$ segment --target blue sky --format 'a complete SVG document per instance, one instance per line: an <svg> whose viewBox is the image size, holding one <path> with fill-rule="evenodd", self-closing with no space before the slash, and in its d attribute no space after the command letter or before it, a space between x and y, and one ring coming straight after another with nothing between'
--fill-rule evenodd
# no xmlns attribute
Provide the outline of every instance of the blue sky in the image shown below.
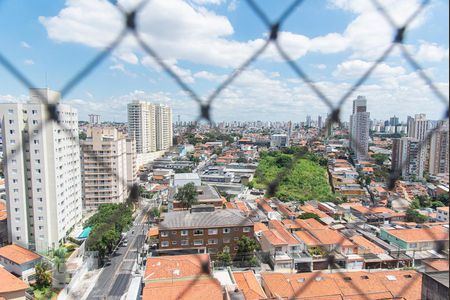
<svg viewBox="0 0 450 300"><path fill-rule="evenodd" d="M260 46L268 31L244 0L152 0L139 15L138 24L141 35L164 58L165 62L203 97L208 96L221 80ZM42 1L11 0L0 2L0 52L6 57L38 87L46 86L58 90L99 51L115 37L123 24L119 14L111 4L103 0L68 0ZM367 0L306 0L283 25L280 36L280 43L332 101L336 102L389 44L394 32ZM64 97L64 101L78 108L82 120L90 113L102 114L104 120L126 121L126 104L134 98L169 104L174 108L174 116L180 115L182 120L193 120L198 114L198 108L130 37L88 77ZM264 55L236 80L213 104L213 119L218 120L284 120L303 121L307 115L325 115L329 110L292 72L273 49L269 48ZM397 51L384 64L379 66L373 77L354 96L361 94L367 97L373 118L384 119L394 114L404 118L409 114L424 112L434 119L442 117L444 107L418 78ZM448 0L435 0L412 26L407 36L406 45L443 92L448 96ZM0 67L0 101L26 101L27 89ZM417 8L418 0L382 0L399 25ZM292 2L285 0L256 0L273 21ZM346 121L352 104L348 101L343 108L342 117ZM134 7L138 0L118 1L126 8Z"/></svg>

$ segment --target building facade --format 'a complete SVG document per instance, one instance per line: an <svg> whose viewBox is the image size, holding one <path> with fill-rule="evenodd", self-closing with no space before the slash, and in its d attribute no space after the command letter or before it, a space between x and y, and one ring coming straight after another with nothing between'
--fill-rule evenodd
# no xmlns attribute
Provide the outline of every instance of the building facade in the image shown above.
<svg viewBox="0 0 450 300"><path fill-rule="evenodd" d="M158 151L167 150L173 146L172 110L169 106L161 104L155 104L142 101L134 101L128 104L128 129L130 137L134 138L136 142L136 153L141 154Z"/></svg>
<svg viewBox="0 0 450 300"><path fill-rule="evenodd" d="M121 203L126 201L129 187L135 183L137 175L136 163L133 157L133 153L127 151L133 151L134 140L128 139L114 128L97 126L95 127L89 127L87 131L87 139L80 142L81 148L82 182L83 190L83 207L87 210L93 210L97 209L99 205L107 203Z"/></svg>
<svg viewBox="0 0 450 300"><path fill-rule="evenodd" d="M350 147L354 152L358 160L364 159L368 157L369 141L370 114L367 110L367 99L362 96L358 96L358 98L353 101L353 113L350 118Z"/></svg>
<svg viewBox="0 0 450 300"><path fill-rule="evenodd" d="M421 143L418 139L407 137L399 139L393 139L392 162L392 168L397 172L401 173L402 177L409 178L412 176L419 178L423 178L425 167L426 151L426 147L421 147Z"/></svg>
<svg viewBox="0 0 450 300"><path fill-rule="evenodd" d="M30 89L30 102L23 104L0 104L0 111L4 141L4 165L8 212L8 235L11 242L39 252L45 252L52 248L57 247L67 234L82 218L82 211L80 157L78 134L78 115L76 110L66 104L60 104L60 93L48 89ZM59 117L60 125L50 119L49 111L44 103L56 104L56 113Z"/></svg>
<svg viewBox="0 0 450 300"><path fill-rule="evenodd" d="M275 134L271 136L271 140L270 145L272 147L281 148L285 147L289 147L289 139L288 135L284 134Z"/></svg>
<svg viewBox="0 0 450 300"><path fill-rule="evenodd" d="M427 119L425 114L416 114L413 120L408 118L408 137L414 138L419 140L421 141L425 140L429 129L429 122Z"/></svg>
<svg viewBox="0 0 450 300"><path fill-rule="evenodd" d="M252 221L248 218L242 215L240 211L236 209L213 210L205 211L200 208L197 210L193 208L189 211L168 212L164 216L164 221L160 223L159 232L160 251L168 252L187 253L208 253L214 257L226 247L233 256L237 253L238 247L237 243L242 236L246 236L250 238L254 237L254 230Z"/></svg>
<svg viewBox="0 0 450 300"><path fill-rule="evenodd" d="M433 133L430 139L429 152L429 173L432 175L442 174L445 173L449 173L449 132L448 121L446 124L437 130Z"/></svg>

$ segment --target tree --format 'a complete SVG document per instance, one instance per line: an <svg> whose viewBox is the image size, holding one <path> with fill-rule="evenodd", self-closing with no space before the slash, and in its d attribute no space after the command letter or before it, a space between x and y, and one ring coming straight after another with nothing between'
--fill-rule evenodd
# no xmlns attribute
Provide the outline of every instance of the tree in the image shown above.
<svg viewBox="0 0 450 300"><path fill-rule="evenodd" d="M63 247L60 247L53 251L53 261L56 267L57 267L57 271L60 272L60 268L65 264L66 259L67 249Z"/></svg>
<svg viewBox="0 0 450 300"><path fill-rule="evenodd" d="M409 222L413 222L421 224L424 223L428 221L428 217L421 214L416 210L414 208L411 207L407 209L406 215L406 220Z"/></svg>
<svg viewBox="0 0 450 300"><path fill-rule="evenodd" d="M52 276L50 272L50 267L47 263L43 262L42 262L35 265L35 270L36 286L40 288L50 287L52 283Z"/></svg>
<svg viewBox="0 0 450 300"><path fill-rule="evenodd" d="M79 140L85 140L87 139L87 135L84 131L80 131L79 134Z"/></svg>
<svg viewBox="0 0 450 300"><path fill-rule="evenodd" d="M232 258L229 252L229 247L227 246L225 246L222 252L218 253L217 257L219 261L224 265L222 266L230 266L232 263Z"/></svg>
<svg viewBox="0 0 450 300"><path fill-rule="evenodd" d="M246 236L242 236L237 242L238 248L237 252L237 256L243 261L250 261L254 255L254 251L258 249L259 249L259 245L256 240L250 238Z"/></svg>
<svg viewBox="0 0 450 300"><path fill-rule="evenodd" d="M320 221L320 217L316 214L308 212L306 212L302 214L297 218L300 219L304 219L302 220L309 219L314 219L318 221Z"/></svg>
<svg viewBox="0 0 450 300"><path fill-rule="evenodd" d="M189 183L179 188L178 191L175 196L175 200L179 201L184 208L189 209L193 204L197 203L198 199L198 195L194 183Z"/></svg>
<svg viewBox="0 0 450 300"><path fill-rule="evenodd" d="M374 159L376 164L381 166L381 165L385 164L384 163L389 157L388 155L380 153L379 153L372 155L373 160Z"/></svg>

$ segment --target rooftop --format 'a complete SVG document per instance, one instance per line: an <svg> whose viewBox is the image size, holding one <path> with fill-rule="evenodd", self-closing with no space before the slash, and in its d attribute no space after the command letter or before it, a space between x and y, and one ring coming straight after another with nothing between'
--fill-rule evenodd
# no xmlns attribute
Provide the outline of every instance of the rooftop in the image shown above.
<svg viewBox="0 0 450 300"><path fill-rule="evenodd" d="M210 263L209 254L200 254L196 255L185 255L173 256L151 257L147 259L146 270L144 276L144 280L146 283L151 282L161 282L167 279L174 280L172 279L192 278L201 274L209 275L210 271Z"/></svg>
<svg viewBox="0 0 450 300"><path fill-rule="evenodd" d="M441 226L435 226L437 227L427 228L401 229L389 230L387 232L392 235L402 240L407 242L430 241L438 241L449 240L449 234L448 230Z"/></svg>
<svg viewBox="0 0 450 300"><path fill-rule="evenodd" d="M366 299L367 295L371 295L369 299L386 299L399 298L409 300L421 299L421 274L414 271L394 271L372 272L350 272L329 274L309 273L292 274L270 273L262 273L262 279L267 287L266 291L269 297L278 297L286 299Z"/></svg>
<svg viewBox="0 0 450 300"><path fill-rule="evenodd" d="M13 292L24 291L30 287L24 282L3 268L0 268L0 293L8 293Z"/></svg>
<svg viewBox="0 0 450 300"><path fill-rule="evenodd" d="M41 256L27 249L21 247L17 245L11 244L13 245L8 245L1 248L0 249L0 256L5 258L20 265L23 264L36 260L41 258Z"/></svg>
<svg viewBox="0 0 450 300"><path fill-rule="evenodd" d="M143 290L142 300L152 300L156 299L173 300L189 300L193 299L198 300L224 300L223 291L221 286L217 279L207 278L200 278L195 281L191 280L177 281L173 281L147 284Z"/></svg>
<svg viewBox="0 0 450 300"><path fill-rule="evenodd" d="M246 226L252 226L253 224L250 219L242 215L241 211L236 209L222 209L211 212L199 212L181 211L171 212L164 214L164 221L160 223L160 230L179 228L181 229L186 228L198 228L221 227Z"/></svg>
<svg viewBox="0 0 450 300"><path fill-rule="evenodd" d="M243 292L246 300L258 300L267 299L267 297L261 286L257 280L253 272L251 271L247 271L243 272L234 272L233 275L236 282L238 286Z"/></svg>

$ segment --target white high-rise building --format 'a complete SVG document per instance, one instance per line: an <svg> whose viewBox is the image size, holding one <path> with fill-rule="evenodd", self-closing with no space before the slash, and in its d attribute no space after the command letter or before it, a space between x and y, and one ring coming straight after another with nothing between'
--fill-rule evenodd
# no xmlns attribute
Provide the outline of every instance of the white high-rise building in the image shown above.
<svg viewBox="0 0 450 300"><path fill-rule="evenodd" d="M367 110L367 99L362 96L358 96L353 102L353 113L350 118L350 147L354 152L358 160L365 159L368 157L369 140L370 118L370 114Z"/></svg>
<svg viewBox="0 0 450 300"><path fill-rule="evenodd" d="M0 112L4 141L4 166L8 213L8 235L11 242L34 250L43 253L57 246L67 234L82 218L81 178L80 169L80 154L78 136L78 111L65 104L60 104L60 93L47 89L30 89L30 102L23 104L0 104ZM47 106L42 103L57 104L56 109L61 125L51 120Z"/></svg>
<svg viewBox="0 0 450 300"><path fill-rule="evenodd" d="M173 146L173 139L172 116L172 111L170 107L166 105L160 104L155 106L155 122L156 150L158 151L162 150L166 150Z"/></svg>
<svg viewBox="0 0 450 300"><path fill-rule="evenodd" d="M88 128L86 140L80 142L81 148L81 156L83 196L83 205L86 210L96 210L99 205L109 203L124 203L128 197L129 187L136 182L137 172L135 157L134 152L128 153L128 151L135 151L133 145L135 140L129 139L112 127L104 127L97 126Z"/></svg>
<svg viewBox="0 0 450 300"><path fill-rule="evenodd" d="M160 104L160 105L155 104L142 101L134 101L128 104L128 123L129 135L135 139L136 143L136 150L138 154L143 154L158 151L167 150L173 146L172 110L169 106Z"/></svg>
<svg viewBox="0 0 450 300"><path fill-rule="evenodd" d="M414 119L409 119L408 122L409 126L408 131L408 137L409 137L420 140L421 141L425 140L425 139L430 128L430 124L428 120L426 119L426 115L424 114L416 114Z"/></svg>

